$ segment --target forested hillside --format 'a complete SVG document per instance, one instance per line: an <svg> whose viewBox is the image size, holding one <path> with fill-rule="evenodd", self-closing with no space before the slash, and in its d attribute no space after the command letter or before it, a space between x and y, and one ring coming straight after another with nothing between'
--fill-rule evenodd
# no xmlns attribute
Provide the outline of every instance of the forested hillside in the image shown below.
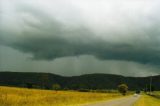
<svg viewBox="0 0 160 106"><path fill-rule="evenodd" d="M66 77L49 73L38 73L20 72L0 72L0 85L8 86L27 87L37 88L44 89L52 89L53 85L55 84L59 84L61 87L61 89L76 89L74 90L81 89L117 89L117 86L122 83L126 83L129 87L129 90L144 89L148 87L149 89L150 77L127 77L118 75L106 74L89 74L78 76ZM156 90L160 90L160 75L158 76L152 76L152 85L155 91Z"/></svg>

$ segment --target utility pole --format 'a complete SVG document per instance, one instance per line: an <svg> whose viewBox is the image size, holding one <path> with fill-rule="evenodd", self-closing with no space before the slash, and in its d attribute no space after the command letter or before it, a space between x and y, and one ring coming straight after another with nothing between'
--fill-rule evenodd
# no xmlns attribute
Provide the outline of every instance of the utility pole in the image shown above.
<svg viewBox="0 0 160 106"><path fill-rule="evenodd" d="M148 86L147 88L148 85L146 83L146 87L145 90L147 94L148 92Z"/></svg>
<svg viewBox="0 0 160 106"><path fill-rule="evenodd" d="M150 77L150 94L151 96L152 88L152 74Z"/></svg>

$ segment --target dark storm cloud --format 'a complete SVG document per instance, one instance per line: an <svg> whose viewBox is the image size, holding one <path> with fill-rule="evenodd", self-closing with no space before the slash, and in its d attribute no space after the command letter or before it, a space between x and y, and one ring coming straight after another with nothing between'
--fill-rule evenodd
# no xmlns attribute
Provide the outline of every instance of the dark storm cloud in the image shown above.
<svg viewBox="0 0 160 106"><path fill-rule="evenodd" d="M10 46L14 48L24 52L33 54L33 59L40 60L52 60L56 58L68 56L88 55L92 55L98 58L103 60L108 59L115 60L119 60L134 61L144 63L159 64L160 60L160 58L159 51L157 51L147 48L139 48L137 49L136 47L128 45L120 45L110 44L105 42L99 41L91 41L82 43L77 41L66 40L62 38L56 37L52 38L26 38L18 42L15 42L9 45Z"/></svg>
<svg viewBox="0 0 160 106"><path fill-rule="evenodd" d="M43 3L48 5L44 8L37 4L35 8L35 5L27 4L24 5L23 1L17 4L15 3L11 9L11 10L3 9L9 13L2 16L3 24L0 25L0 31L1 44L14 48L25 53L29 53L33 55L33 59L38 60L53 60L57 58L64 57L73 56L88 55L92 55L102 60L118 60L133 61L142 63L155 64L159 64L160 60L160 49L159 36L160 32L157 23L160 22L154 15L149 12L147 18L145 18L146 12L140 11L137 15L132 17L132 15L135 15L138 11L131 8L131 9L125 4L126 8L122 8L119 13L117 13L118 9L113 6L115 9L114 11L110 10L109 15L104 16L103 12L106 13L105 8L100 9L102 12L99 17L99 20L96 19L97 15L93 14L92 15L92 11L84 6L84 7L80 13L75 7L64 6L65 10L63 9L58 12L54 11L59 7L53 8L55 7L47 8L51 6L46 3ZM127 8L134 12L131 15L127 9ZM87 16L83 10L83 9L89 12L88 13ZM79 12L79 17L75 16L76 12ZM103 20L103 16L104 17L108 18L108 20ZM88 19L88 14L92 16L92 17ZM113 20L107 17L111 15ZM94 12L99 10L95 10L92 8ZM51 13L49 9L53 9ZM117 15L119 18L113 17ZM67 11L67 16L64 15ZM93 6L96 4L94 1ZM62 18L63 14L65 19ZM115 4L111 2L111 5ZM136 7L140 9L140 6ZM12 18L8 17L12 15ZM152 20L152 18L156 20ZM76 11L69 11L74 10ZM147 5L144 6L147 7Z"/></svg>

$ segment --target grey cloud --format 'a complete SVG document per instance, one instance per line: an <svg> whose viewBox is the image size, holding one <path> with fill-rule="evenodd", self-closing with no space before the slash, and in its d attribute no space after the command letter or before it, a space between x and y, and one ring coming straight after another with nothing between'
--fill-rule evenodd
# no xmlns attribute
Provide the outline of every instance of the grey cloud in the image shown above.
<svg viewBox="0 0 160 106"><path fill-rule="evenodd" d="M155 64L159 64L160 57L159 52L148 48L138 48L138 50L135 46L125 45L120 45L110 44L105 42L99 41L91 41L88 43L75 42L75 41L72 42L61 38L55 37L53 38L35 38L37 39L31 38L26 38L22 40L20 41L22 42L15 42L9 45L10 46L21 51L33 54L33 59L40 60L51 60L56 58L69 56L88 55L92 55L100 59L104 60L108 59L115 60L117 60L136 61L137 62Z"/></svg>
<svg viewBox="0 0 160 106"><path fill-rule="evenodd" d="M40 8L28 5L24 5L22 2L23 5L16 8L15 11L16 16L12 18L17 18L15 27L14 29L13 23L3 23L4 25L7 24L12 26L7 26L4 31L3 25L0 25L0 31L1 44L14 48L25 53L29 53L33 55L33 59L38 60L53 60L57 58L71 56L88 55L92 55L102 60L118 60L133 61L148 64L159 64L160 60L160 54L159 56L160 50L159 35L160 31L158 28L159 24L156 23L160 21L156 18L156 22L150 21L153 25L146 25L142 23L138 23L139 21L133 19L134 24L131 25L132 22L126 17L121 17L122 20L126 19L126 23L123 23L125 27L121 29L121 25L117 25L119 27L113 27L110 24L105 26L107 31L103 30L102 33L95 33L100 31L95 30L88 26L88 23L76 23L76 27L72 26L60 21L54 14L51 14ZM99 25L92 24L99 30ZM104 36L106 37L102 37L101 34ZM94 22L91 17L92 22ZM6 29L9 27L11 29ZM79 21L83 22L83 20ZM71 13L68 14L71 15ZM80 16L81 18L81 13ZM113 30L108 30L111 29Z"/></svg>
<svg viewBox="0 0 160 106"><path fill-rule="evenodd" d="M118 74L128 76L147 76L152 74L153 75L159 74L159 66L152 65L146 64L142 64L134 62L123 61L115 60L106 60L102 61L94 57L95 56L86 55L74 57L68 57L58 58L53 61L33 61L27 58L31 57L31 55L29 54L23 53L12 48L4 46L0 46L0 71L8 71L31 72L48 72L56 74L58 74L66 76L72 76L84 74L97 73L103 73Z"/></svg>

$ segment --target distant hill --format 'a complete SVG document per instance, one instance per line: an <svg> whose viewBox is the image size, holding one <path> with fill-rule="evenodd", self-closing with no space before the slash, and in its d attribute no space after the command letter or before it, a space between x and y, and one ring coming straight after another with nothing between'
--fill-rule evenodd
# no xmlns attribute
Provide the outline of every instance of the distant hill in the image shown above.
<svg viewBox="0 0 160 106"><path fill-rule="evenodd" d="M40 73L22 72L0 72L0 85L7 86L26 87L29 85L34 88L40 88L47 89L51 89L53 84L59 84L62 88L63 89L117 89L117 86L122 83L126 83L129 87L130 90L143 89L147 87L149 88L150 77L127 77L118 75L106 74L89 74L78 76L66 77L49 73ZM153 83L152 83L155 90L160 90L160 75L156 76L152 76Z"/></svg>

